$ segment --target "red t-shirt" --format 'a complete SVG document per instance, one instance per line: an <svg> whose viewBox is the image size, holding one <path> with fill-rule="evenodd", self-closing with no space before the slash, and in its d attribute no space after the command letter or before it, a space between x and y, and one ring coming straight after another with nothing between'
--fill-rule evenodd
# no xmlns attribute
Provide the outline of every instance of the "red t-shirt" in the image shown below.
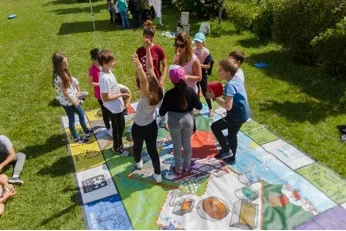
<svg viewBox="0 0 346 231"><path fill-rule="evenodd" d="M151 53L153 60L154 71L157 78L160 79L161 77L160 62L166 58L164 50L159 46L155 44L154 45L151 49ZM146 71L146 50L143 46L139 48L138 48L136 52L140 61L142 64L145 71Z"/></svg>
<svg viewBox="0 0 346 231"><path fill-rule="evenodd" d="M100 69L93 64L89 69L89 76L92 76L93 78L93 82L99 83L100 71ZM98 86L94 86L94 91L95 97L99 100L101 100L100 89L100 87Z"/></svg>

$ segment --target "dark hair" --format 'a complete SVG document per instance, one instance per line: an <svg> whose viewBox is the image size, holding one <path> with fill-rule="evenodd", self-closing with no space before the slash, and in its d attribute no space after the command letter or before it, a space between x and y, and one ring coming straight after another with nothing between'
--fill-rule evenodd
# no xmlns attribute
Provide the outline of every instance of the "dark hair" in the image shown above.
<svg viewBox="0 0 346 231"><path fill-rule="evenodd" d="M92 60L97 60L100 53L100 49L96 48L95 48L91 50L90 51L90 55Z"/></svg>
<svg viewBox="0 0 346 231"><path fill-rule="evenodd" d="M109 50L103 50L99 53L98 60L99 63L101 67L102 66L105 64L109 63L111 61L115 60L113 53Z"/></svg>
<svg viewBox="0 0 346 231"><path fill-rule="evenodd" d="M189 33L184 32L180 32L180 33L176 35L175 39L175 43L178 41L184 42L185 46L185 51L184 56L181 57L179 61L179 65L183 66L184 65L189 62L193 55L193 49L191 40L188 34ZM177 50L177 48L176 47L175 50L175 54Z"/></svg>
<svg viewBox="0 0 346 231"><path fill-rule="evenodd" d="M55 52L52 57L53 71L53 86L54 84L54 79L55 79L57 75L59 75L65 88L68 88L70 85L72 81L72 76L68 69L68 68L63 69L62 66L63 59L66 57L62 52Z"/></svg>
<svg viewBox="0 0 346 231"><path fill-rule="evenodd" d="M152 21L148 20L146 20L143 25L143 35L149 35L153 37L155 36L156 28L156 27L153 23Z"/></svg>
<svg viewBox="0 0 346 231"><path fill-rule="evenodd" d="M219 65L224 71L229 72L230 72L231 76L233 77L237 71L239 67L238 66L238 65L227 59L222 59L224 60L219 61Z"/></svg>
<svg viewBox="0 0 346 231"><path fill-rule="evenodd" d="M188 106L186 98L186 92L187 86L185 81L181 81L178 83L174 83L174 88L177 89L177 101L179 102L180 110L185 110L187 107Z"/></svg>
<svg viewBox="0 0 346 231"><path fill-rule="evenodd" d="M229 55L229 57L232 57L236 59L236 61L240 61L240 64L242 64L245 59L245 55L242 51L234 50L236 51L232 51Z"/></svg>

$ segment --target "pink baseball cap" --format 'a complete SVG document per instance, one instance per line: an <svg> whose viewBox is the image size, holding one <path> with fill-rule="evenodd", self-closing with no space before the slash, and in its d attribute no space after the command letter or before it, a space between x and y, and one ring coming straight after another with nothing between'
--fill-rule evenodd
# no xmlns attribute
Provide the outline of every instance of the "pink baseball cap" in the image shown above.
<svg viewBox="0 0 346 231"><path fill-rule="evenodd" d="M169 68L169 74L170 80L174 83L178 83L185 80L185 72L183 67L179 65L171 65Z"/></svg>

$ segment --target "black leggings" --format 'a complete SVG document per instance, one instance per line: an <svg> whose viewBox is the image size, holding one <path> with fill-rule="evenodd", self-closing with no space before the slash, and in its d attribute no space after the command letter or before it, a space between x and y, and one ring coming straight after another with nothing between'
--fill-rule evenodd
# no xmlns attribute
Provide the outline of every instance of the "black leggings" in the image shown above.
<svg viewBox="0 0 346 231"><path fill-rule="evenodd" d="M154 168L155 174L159 174L161 173L160 166L159 154L158 154L156 142L158 133L158 129L157 124L155 119L151 124L144 126L140 126L135 123L133 124L132 129L132 137L134 144L133 148L134 158L136 163L140 162L143 144L144 140L145 141L148 153L151 159Z"/></svg>
<svg viewBox="0 0 346 231"><path fill-rule="evenodd" d="M109 117L112 123L113 141L113 146L114 150L118 149L119 147L123 146L122 139L123 134L125 127L125 123L124 112L114 114L107 109Z"/></svg>
<svg viewBox="0 0 346 231"><path fill-rule="evenodd" d="M110 130L110 124L109 119L110 121L108 110L104 107L103 102L102 100L98 100L99 103L102 111L102 115L104 123L108 131L109 128Z"/></svg>
<svg viewBox="0 0 346 231"><path fill-rule="evenodd" d="M197 83L198 91L198 95L199 97L200 90L199 86L201 87L202 93L205 98L206 101L209 109L212 109L212 105L211 101L206 95L208 82L207 78L202 78L202 80L201 81Z"/></svg>
<svg viewBox="0 0 346 231"><path fill-rule="evenodd" d="M222 118L215 122L211 125L211 129L214 135L218 141L223 152L227 152L231 149L235 158L237 147L237 134L245 121L241 122L231 121L232 120L227 120L227 118ZM227 141L222 132L222 130L228 129L228 132ZM228 140L228 144L227 146L227 142Z"/></svg>

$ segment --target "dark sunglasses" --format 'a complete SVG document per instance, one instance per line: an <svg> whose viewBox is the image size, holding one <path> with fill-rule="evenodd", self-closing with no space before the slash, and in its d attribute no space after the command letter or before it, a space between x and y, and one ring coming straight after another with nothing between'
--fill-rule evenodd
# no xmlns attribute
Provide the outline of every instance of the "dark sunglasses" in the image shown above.
<svg viewBox="0 0 346 231"><path fill-rule="evenodd" d="M176 44L172 44L177 48L179 47L183 49L183 47L184 49L186 45L184 44L180 44L174 43Z"/></svg>

